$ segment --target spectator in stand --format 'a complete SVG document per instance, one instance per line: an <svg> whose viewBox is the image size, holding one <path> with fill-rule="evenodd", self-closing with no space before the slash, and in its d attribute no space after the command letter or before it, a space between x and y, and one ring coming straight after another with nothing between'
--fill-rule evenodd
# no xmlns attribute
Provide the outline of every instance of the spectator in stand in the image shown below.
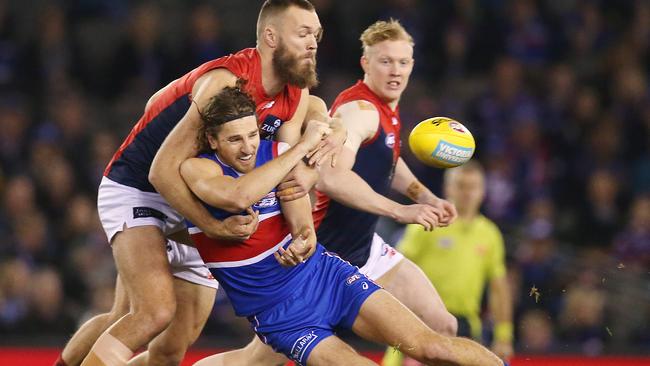
<svg viewBox="0 0 650 366"><path fill-rule="evenodd" d="M616 236L613 242L613 252L617 259L626 266L632 267L639 272L650 267L650 195L646 194L637 196L633 202L629 215L627 227Z"/></svg>
<svg viewBox="0 0 650 366"><path fill-rule="evenodd" d="M529 310L523 315L518 323L518 332L519 340L517 342L522 353L531 354L545 354L558 351L555 340L553 323L550 316L544 310Z"/></svg>

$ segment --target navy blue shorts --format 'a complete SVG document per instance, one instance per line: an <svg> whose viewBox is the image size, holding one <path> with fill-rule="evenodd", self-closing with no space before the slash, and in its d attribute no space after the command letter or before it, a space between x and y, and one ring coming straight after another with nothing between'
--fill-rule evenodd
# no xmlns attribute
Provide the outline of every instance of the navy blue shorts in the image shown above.
<svg viewBox="0 0 650 366"><path fill-rule="evenodd" d="M318 266L302 288L296 288L291 296L278 304L255 315L248 318L257 334L263 342L271 346L277 352L282 353L292 360L302 365L306 363L311 352L318 343L330 336L339 328L351 328L365 299L381 288L357 270L359 269L329 252L318 250L313 256L320 255Z"/></svg>

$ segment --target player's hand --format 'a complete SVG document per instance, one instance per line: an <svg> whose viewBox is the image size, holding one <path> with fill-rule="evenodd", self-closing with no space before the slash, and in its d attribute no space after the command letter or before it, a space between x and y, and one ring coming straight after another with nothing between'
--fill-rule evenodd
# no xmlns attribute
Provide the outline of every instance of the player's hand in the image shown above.
<svg viewBox="0 0 650 366"><path fill-rule="evenodd" d="M329 160L331 167L335 167L338 156L347 138L347 130L339 118L328 118L330 127L332 131L330 135L325 138L318 146L307 155L309 159L309 166L321 165Z"/></svg>
<svg viewBox="0 0 650 366"><path fill-rule="evenodd" d="M514 353L512 344L511 342L499 341L495 341L492 345L491 350L500 358L506 361L507 361L512 357Z"/></svg>
<svg viewBox="0 0 650 366"><path fill-rule="evenodd" d="M457 211L455 205L448 201L437 197L432 201L427 204L437 209L440 213L438 217L439 225L440 227L444 227L450 225L458 217Z"/></svg>
<svg viewBox="0 0 650 366"><path fill-rule="evenodd" d="M281 246L274 256L278 262L285 267L289 267L297 265L304 262L312 255L315 250L316 246L315 236L312 235L312 230L308 227L301 230L300 234L292 234L294 239L285 251Z"/></svg>
<svg viewBox="0 0 650 366"><path fill-rule="evenodd" d="M439 226L439 218L442 214L440 210L430 205L422 204L414 204L410 205L400 205L396 212L396 221L405 224L419 224L423 226L426 231L432 231L435 227Z"/></svg>
<svg viewBox="0 0 650 366"><path fill-rule="evenodd" d="M204 232L208 237L216 239L221 239L239 241L247 240L257 229L259 222L259 213L250 208L246 209L247 215L233 215L220 222L215 231Z"/></svg>
<svg viewBox="0 0 650 366"><path fill-rule="evenodd" d="M298 144L303 146L308 152L307 155L312 154L316 150L319 145L325 138L331 134L332 130L328 123L323 122L316 120L310 120L307 124L305 131L301 137Z"/></svg>
<svg viewBox="0 0 650 366"><path fill-rule="evenodd" d="M314 168L305 166L305 165L299 163L277 188L277 196L280 200L285 202L294 200L302 197L309 193L309 192L318 181L319 175L318 171Z"/></svg>

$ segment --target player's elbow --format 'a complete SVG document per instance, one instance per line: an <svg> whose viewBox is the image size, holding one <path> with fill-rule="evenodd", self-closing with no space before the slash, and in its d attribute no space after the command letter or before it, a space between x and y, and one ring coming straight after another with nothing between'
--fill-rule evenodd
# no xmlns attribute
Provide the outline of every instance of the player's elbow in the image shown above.
<svg viewBox="0 0 650 366"><path fill-rule="evenodd" d="M246 205L243 201L244 200L234 200L234 201L227 203L223 209L231 213L237 214L241 213L246 210L247 207L250 207L250 205Z"/></svg>
<svg viewBox="0 0 650 366"><path fill-rule="evenodd" d="M232 194L228 195L228 197L224 199L220 199L218 205L212 205L218 207L219 207L228 212L238 214L244 211L254 203L254 201L250 199L245 195L234 192Z"/></svg>

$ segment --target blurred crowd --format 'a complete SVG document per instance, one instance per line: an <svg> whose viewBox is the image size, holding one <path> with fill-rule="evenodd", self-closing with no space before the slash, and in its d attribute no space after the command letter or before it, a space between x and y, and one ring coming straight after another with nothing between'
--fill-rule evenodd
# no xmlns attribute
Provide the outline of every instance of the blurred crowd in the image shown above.
<svg viewBox="0 0 650 366"><path fill-rule="evenodd" d="M417 65L400 107L405 126L403 140L417 122L436 115L450 116L465 123L477 138L477 158L486 166L488 195L482 211L505 231L509 276L514 290L517 353L570 352L648 352L650 342L650 1L544 0L403 0L361 1L313 0L326 32L317 54L321 85L312 92L331 104L337 93L361 77L359 34L376 19L397 18L415 36ZM103 169L142 111L147 98L159 88L203 62L254 45L256 16L261 1L129 1L125 0L17 1L0 0L0 338L5 342L22 337L38 343L36 336L55 335L62 342L88 317L111 309L115 272L111 253L96 213L96 192ZM234 318L221 294L204 334L249 337L250 332ZM404 156L419 178L439 193L441 172L423 166L412 157L404 144ZM400 230L385 222L383 229L395 242Z"/></svg>

